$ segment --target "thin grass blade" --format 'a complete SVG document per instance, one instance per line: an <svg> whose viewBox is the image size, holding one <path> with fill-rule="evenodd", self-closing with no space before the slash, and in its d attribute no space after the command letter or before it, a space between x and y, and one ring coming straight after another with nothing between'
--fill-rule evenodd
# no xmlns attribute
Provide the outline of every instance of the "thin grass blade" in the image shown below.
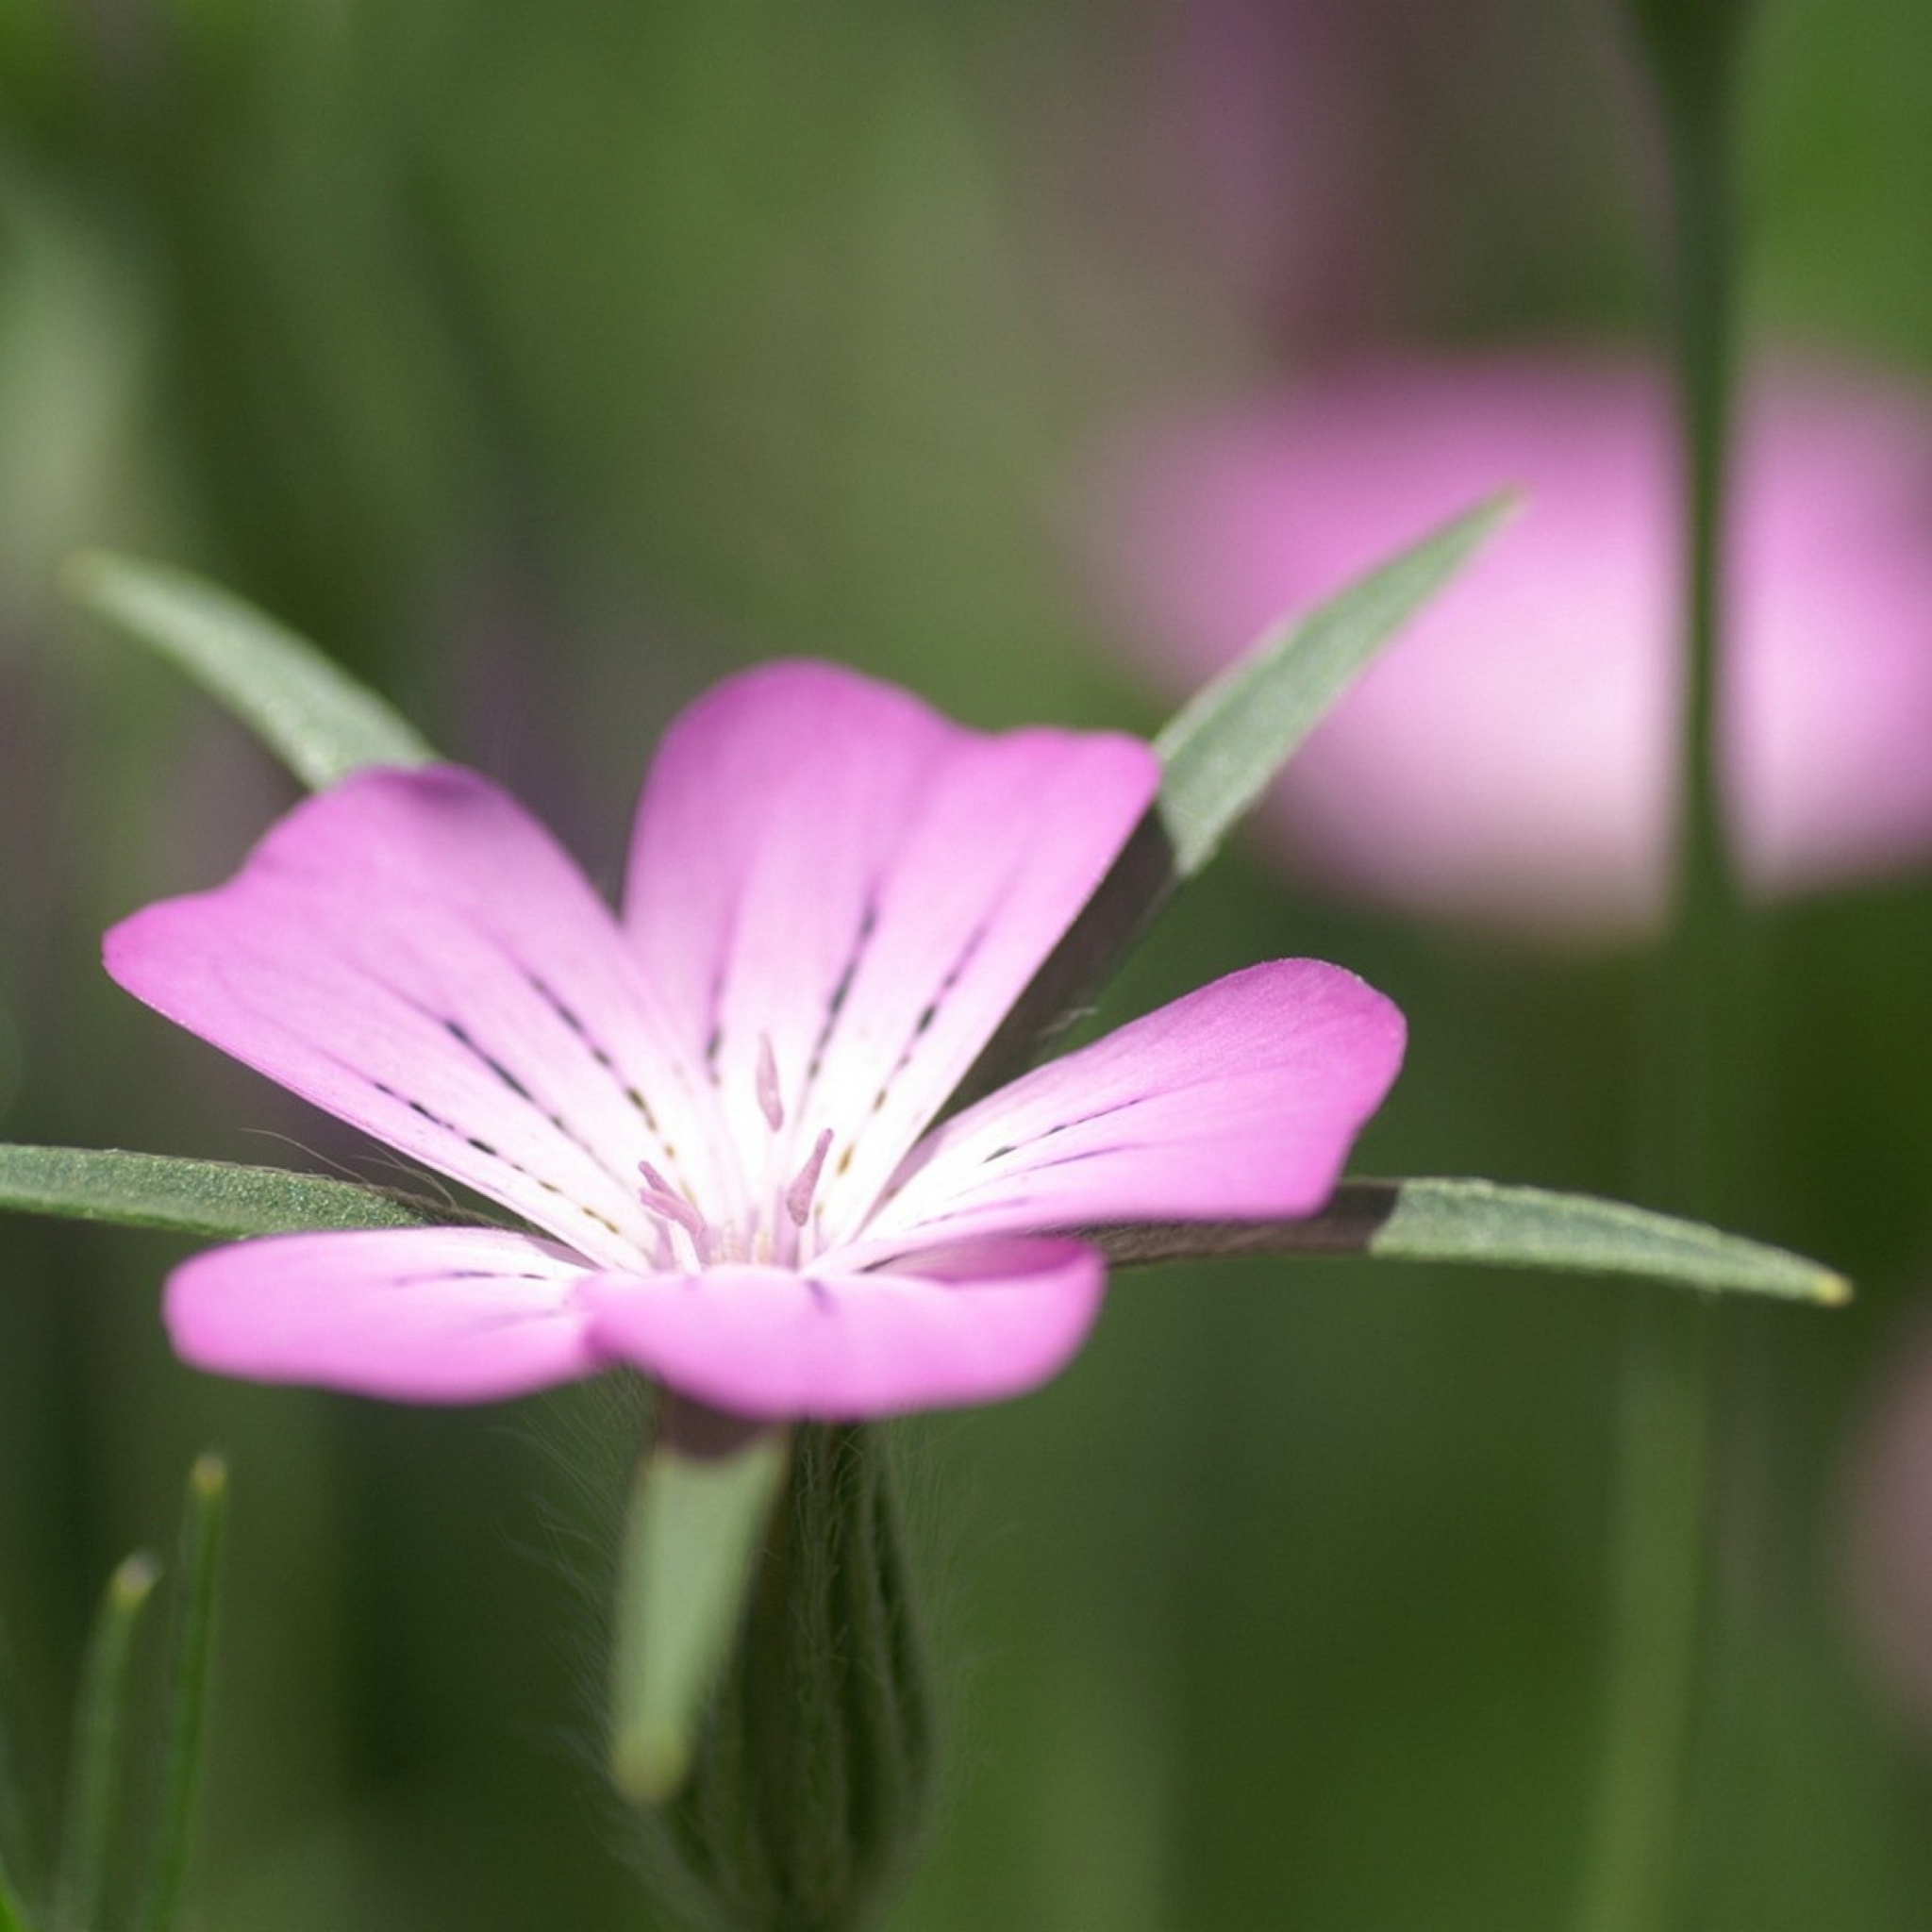
<svg viewBox="0 0 1932 1932"><path fill-rule="evenodd" d="M204 1452L191 1470L181 1535L174 1630L167 1674L167 1699L161 1740L159 1786L141 1918L142 1932L175 1932L180 1923L195 1806L200 1785L213 1631L217 1572L228 1494L227 1467L219 1456Z"/></svg>
<svg viewBox="0 0 1932 1932"><path fill-rule="evenodd" d="M153 1558L139 1553L123 1561L108 1584L89 1642L76 1706L67 1796L56 1877L54 1922L59 1932L103 1932L125 1777L125 1747L132 1647L136 1628L159 1574Z"/></svg>

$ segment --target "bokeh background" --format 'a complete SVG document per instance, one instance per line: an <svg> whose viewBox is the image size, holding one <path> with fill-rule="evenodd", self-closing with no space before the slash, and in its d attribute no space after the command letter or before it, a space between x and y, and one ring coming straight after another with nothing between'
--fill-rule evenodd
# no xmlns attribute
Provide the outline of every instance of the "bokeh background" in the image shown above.
<svg viewBox="0 0 1932 1932"><path fill-rule="evenodd" d="M280 614L400 701L441 745L518 788L608 882L649 746L675 707L727 669L774 653L825 654L907 681L972 722L1157 724L1164 706L1091 580L1095 452L1153 412L1230 401L1361 347L1591 343L1647 353L1658 323L1657 170L1607 4L1277 0L0 0L0 1136L382 1171L366 1147L115 994L98 969L99 930L136 904L224 876L291 790L236 727L61 605L60 557L107 542L204 569ZM1623 1289L1573 1280L1252 1262L1124 1278L1087 1356L1037 1398L901 1429L945 1657L953 1769L927 1860L894 1925L952 1928L1548 1928L1574 1900L1602 1707L1605 1528ZM52 1809L80 1633L111 1564L169 1533L192 1453L225 1447L236 1492L197 1897L208 1932L649 1925L595 1783L593 1616L624 1421L596 1390L493 1411L433 1413L218 1383L173 1362L155 1316L164 1239L19 1219L0 1224L0 1599L7 1727L34 1812ZM1725 1308L1711 1690L1692 1776L1689 1922L1715 1932L1932 1924L1932 868L1761 912L1749 932L1763 1012L1743 1225L1847 1268L1861 1295L1843 1314ZM1410 1067L1357 1164L1629 1191L1642 950L1552 950L1354 906L1234 853L1172 912L1108 1000L1124 1013L1258 956L1308 952L1357 967L1410 1014ZM1932 378L1931 16L1919 0L1772 0L1747 96L1751 330Z"/></svg>

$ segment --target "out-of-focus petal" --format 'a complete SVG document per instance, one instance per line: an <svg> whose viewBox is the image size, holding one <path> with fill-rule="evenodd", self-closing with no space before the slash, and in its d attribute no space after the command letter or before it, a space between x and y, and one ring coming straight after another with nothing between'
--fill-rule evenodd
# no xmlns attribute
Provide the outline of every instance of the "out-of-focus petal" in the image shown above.
<svg viewBox="0 0 1932 1932"><path fill-rule="evenodd" d="M856 1249L870 1257L933 1241L1010 1231L1150 1220L1272 1218L1314 1213L1327 1201L1356 1136L1385 1095L1402 1061L1406 1028L1395 1006L1350 974L1319 962L1295 960L1258 965L1223 979L1035 1071L946 1123L916 1151L910 1172L864 1230Z"/></svg>
<svg viewBox="0 0 1932 1932"><path fill-rule="evenodd" d="M1153 433L1124 456L1112 486L1105 570L1126 622L1179 689L1220 666L1279 612L1313 602L1480 496L1512 484L1528 492L1528 508L1410 628L1316 732L1277 787L1272 827L1299 863L1363 892L1419 908L1587 936L1641 928L1660 915L1667 881L1677 690L1677 475L1669 403L1659 381L1631 366L1520 358L1357 367L1242 413ZM1775 367L1748 399L1738 462L1730 652L1722 731L1733 832L1745 875L1763 891L1790 890L1932 853L1932 410L1920 394L1841 375Z"/></svg>
<svg viewBox="0 0 1932 1932"><path fill-rule="evenodd" d="M569 859L514 801L481 777L453 768L364 774L298 807L266 837L228 885L144 908L107 935L106 964L121 985L176 1022L327 1110L497 1200L595 1258L630 1266L655 1250L656 1230L638 1201L637 1161L648 1158L672 1177L710 1172L716 1125L668 1026L655 1020L616 923Z"/></svg>
<svg viewBox="0 0 1932 1932"><path fill-rule="evenodd" d="M742 675L697 701L666 735L644 789L630 863L625 919L648 978L673 999L689 1050L708 1060L741 1146L772 1140L761 1115L759 1064L768 1041L785 1125L771 1160L781 1177L797 1171L823 1128L836 1137L818 1197L827 1229L852 1224L950 1092L1102 878L1152 800L1159 774L1150 749L1125 737L1036 728L991 738L952 724L908 695L832 666L787 662Z"/></svg>
<svg viewBox="0 0 1932 1932"><path fill-rule="evenodd" d="M440 1227L279 1236L239 1243L195 1256L174 1273L166 1289L165 1318L175 1350L187 1360L208 1371L263 1381L306 1384L412 1403L468 1403L509 1398L598 1371L605 1362L590 1349L576 1287L587 1278L581 1262L561 1247L508 1231Z"/></svg>
<svg viewBox="0 0 1932 1932"><path fill-rule="evenodd" d="M797 1272L774 1268L723 1265L681 1279L605 1274L587 1279L583 1292L596 1346L644 1370L680 1392L738 1415L774 1419L858 1420L1009 1397L1050 1378L1076 1352L1099 1310L1106 1271L1095 1251L1075 1241L1027 1239L986 1241L917 1257L918 1273L857 1273L835 1266Z"/></svg>

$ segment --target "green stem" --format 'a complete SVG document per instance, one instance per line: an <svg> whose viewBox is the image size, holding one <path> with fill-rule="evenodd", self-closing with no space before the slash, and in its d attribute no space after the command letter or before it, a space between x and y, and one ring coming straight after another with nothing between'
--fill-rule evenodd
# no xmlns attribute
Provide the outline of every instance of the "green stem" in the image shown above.
<svg viewBox="0 0 1932 1932"><path fill-rule="evenodd" d="M1654 43L1666 139L1674 227L1674 346L1685 474L1683 623L1688 657L1678 758L1679 845L1674 920L1658 956L1646 1100L1648 1184L1680 1212L1722 1216L1736 1154L1728 1095L1727 972L1737 951L1738 903L1724 847L1718 760L1724 524L1733 396L1735 248L1729 46L1701 65L1670 63L1669 51ZM1631 1307L1612 1528L1611 1647L1606 1740L1579 1924L1584 1932L1653 1932L1671 1924L1675 1905L1698 1674L1708 1507L1713 1310L1648 1297Z"/></svg>

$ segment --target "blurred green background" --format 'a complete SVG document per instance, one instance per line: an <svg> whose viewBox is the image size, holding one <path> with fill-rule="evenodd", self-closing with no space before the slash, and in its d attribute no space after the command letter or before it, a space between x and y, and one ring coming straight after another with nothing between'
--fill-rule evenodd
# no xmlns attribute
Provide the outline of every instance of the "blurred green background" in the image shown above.
<svg viewBox="0 0 1932 1932"><path fill-rule="evenodd" d="M348 1135L133 1006L98 971L99 930L137 904L223 876L291 791L210 708L61 608L55 573L69 548L106 541L204 569L292 622L404 704L441 746L510 782L610 881L647 752L670 712L725 669L769 654L826 654L905 680L971 722L1158 723L1093 614L1076 565L1082 468L1112 426L1172 400L1224 395L1352 342L1647 340L1656 317L1654 170L1607 6L1150 0L0 0L0 1136L376 1169ZM946 1657L953 1770L928 1861L894 1924L917 1932L975 1928L1548 1928L1573 1904L1601 1711L1602 1573L1622 1288L1252 1261L1126 1278L1074 1370L1025 1403L901 1427ZM155 1317L166 1240L16 1219L0 1224L0 1611L30 1804L50 1808L82 1628L113 1561L169 1532L191 1454L219 1443L236 1472L198 1921L211 1932L648 1925L595 1782L593 1626L621 1425L597 1390L493 1411L430 1413L217 1382L175 1364ZM1843 1266L1861 1289L1846 1314L1726 1308L1711 1698L1697 1747L1688 1922L1719 1932L1932 1924L1931 1728L1859 1634L1851 1550L1864 1449L1932 1307L1932 885L1909 881L1759 916L1753 930L1772 1009L1746 1225ZM1409 1013L1410 1067L1356 1164L1625 1191L1640 961L1529 956L1331 904L1234 855L1174 910L1111 999L1123 1013L1259 956L1309 952L1359 969ZM1767 10L1749 113L1752 325L1932 372L1932 143L1924 122L1932 16L1919 0L1785 0ZM1219 12L1247 34L1263 196L1236 207L1189 61Z"/></svg>

